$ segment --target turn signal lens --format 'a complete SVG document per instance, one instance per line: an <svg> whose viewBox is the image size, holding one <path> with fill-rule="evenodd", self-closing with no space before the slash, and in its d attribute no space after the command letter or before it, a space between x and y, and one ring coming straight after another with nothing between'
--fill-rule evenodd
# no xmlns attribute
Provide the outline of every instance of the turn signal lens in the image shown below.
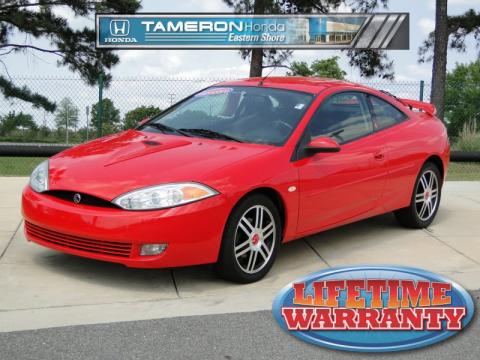
<svg viewBox="0 0 480 360"><path fill-rule="evenodd" d="M202 188L191 186L186 186L181 189L181 190L183 194L183 198L186 200L191 199L195 199L204 197L209 195L209 192Z"/></svg>

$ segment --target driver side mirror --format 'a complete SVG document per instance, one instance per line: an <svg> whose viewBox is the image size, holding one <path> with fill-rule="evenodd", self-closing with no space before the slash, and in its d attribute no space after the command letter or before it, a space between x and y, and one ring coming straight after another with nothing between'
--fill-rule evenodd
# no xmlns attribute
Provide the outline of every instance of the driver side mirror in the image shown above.
<svg viewBox="0 0 480 360"><path fill-rule="evenodd" d="M306 151L312 154L319 153L330 153L339 152L341 148L337 141L329 137L319 137L310 141L306 147Z"/></svg>

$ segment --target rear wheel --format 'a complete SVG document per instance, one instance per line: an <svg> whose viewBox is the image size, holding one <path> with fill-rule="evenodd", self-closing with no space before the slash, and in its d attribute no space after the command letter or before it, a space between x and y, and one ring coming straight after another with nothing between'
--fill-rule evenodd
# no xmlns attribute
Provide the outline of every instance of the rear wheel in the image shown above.
<svg viewBox="0 0 480 360"><path fill-rule="evenodd" d="M437 213L441 197L441 188L442 183L440 171L435 164L429 162L424 165L417 178L409 207L395 211L395 215L400 224L412 228L424 228L430 225Z"/></svg>
<svg viewBox="0 0 480 360"><path fill-rule="evenodd" d="M273 264L281 237L281 224L278 209L270 198L261 194L255 194L244 199L234 208L228 220L224 233L218 262L216 268L220 276L231 281L246 283L258 281L266 275Z"/></svg>

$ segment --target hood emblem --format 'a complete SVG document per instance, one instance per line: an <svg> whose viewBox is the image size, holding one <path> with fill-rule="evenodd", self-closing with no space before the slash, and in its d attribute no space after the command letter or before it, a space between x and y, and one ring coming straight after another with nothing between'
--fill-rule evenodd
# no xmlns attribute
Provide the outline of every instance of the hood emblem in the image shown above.
<svg viewBox="0 0 480 360"><path fill-rule="evenodd" d="M77 193L75 194L74 194L73 198L73 202L76 204L80 203L82 198L81 195L82 194Z"/></svg>

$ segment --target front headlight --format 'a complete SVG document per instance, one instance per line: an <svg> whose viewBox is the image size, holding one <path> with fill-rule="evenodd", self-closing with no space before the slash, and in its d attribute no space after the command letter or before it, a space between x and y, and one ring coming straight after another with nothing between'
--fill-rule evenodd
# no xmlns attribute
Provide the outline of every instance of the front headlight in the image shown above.
<svg viewBox="0 0 480 360"><path fill-rule="evenodd" d="M30 178L30 185L33 190L37 192L41 192L49 190L49 164L48 160L45 160L36 167L33 171Z"/></svg>
<svg viewBox="0 0 480 360"><path fill-rule="evenodd" d="M128 210L143 210L160 209L172 207L189 203L210 197L219 194L216 191L202 184L189 182L190 183L176 183L154 186L132 191L115 198L112 202L122 208Z"/></svg>

